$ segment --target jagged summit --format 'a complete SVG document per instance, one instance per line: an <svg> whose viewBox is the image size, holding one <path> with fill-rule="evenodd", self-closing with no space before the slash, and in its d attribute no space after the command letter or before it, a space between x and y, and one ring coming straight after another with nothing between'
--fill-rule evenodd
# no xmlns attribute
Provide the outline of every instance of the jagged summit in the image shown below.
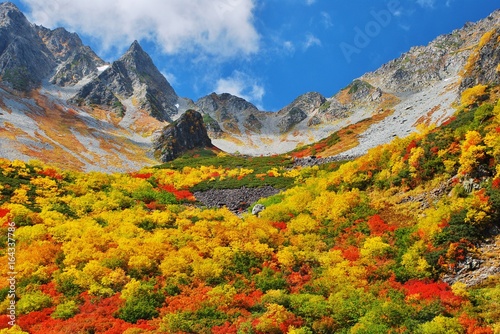
<svg viewBox="0 0 500 334"><path fill-rule="evenodd" d="M146 110L152 116L160 120L170 121L172 116L178 113L176 105L179 98L171 86L163 75L159 71L154 64L151 58L142 48L137 41L134 41L126 53L100 74L93 80L84 86L70 101L82 104L93 104L104 105L114 108L118 108L121 113L126 112L127 99L133 99L136 101L128 101L130 106Z"/></svg>
<svg viewBox="0 0 500 334"><path fill-rule="evenodd" d="M59 86L72 86L76 84L84 78L98 72L98 67L102 66L106 63L99 57L95 53L90 47L84 45L81 39L76 33L72 33L61 27L53 30L40 26L35 26L36 31L47 47L58 64L58 65L49 81Z"/></svg>
<svg viewBox="0 0 500 334"><path fill-rule="evenodd" d="M29 23L24 15L19 9L16 5L11 2L2 2L4 3L0 3L0 26L4 26L12 23L13 22L19 22L23 21L28 24L30 24Z"/></svg>

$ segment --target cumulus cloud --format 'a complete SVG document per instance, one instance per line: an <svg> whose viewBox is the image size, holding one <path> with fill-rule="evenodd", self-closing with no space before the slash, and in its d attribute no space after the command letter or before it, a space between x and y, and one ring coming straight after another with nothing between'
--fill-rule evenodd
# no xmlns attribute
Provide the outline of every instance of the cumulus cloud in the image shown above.
<svg viewBox="0 0 500 334"><path fill-rule="evenodd" d="M229 93L236 96L240 97L252 103L262 110L262 100L265 93L265 88L254 78L247 74L240 71L234 71L231 76L217 80L216 85L214 91L219 94L224 93Z"/></svg>
<svg viewBox="0 0 500 334"><path fill-rule="evenodd" d="M123 49L128 47L133 40L150 40L161 46L161 51L170 54L185 52L201 52L212 56L229 57L252 54L259 50L259 35L253 24L253 12L256 0L141 0L117 0L113 1L93 0L62 0L54 1L22 0L30 9L29 17L35 22L51 28L63 26L71 30L91 36L104 44L103 50L114 48Z"/></svg>

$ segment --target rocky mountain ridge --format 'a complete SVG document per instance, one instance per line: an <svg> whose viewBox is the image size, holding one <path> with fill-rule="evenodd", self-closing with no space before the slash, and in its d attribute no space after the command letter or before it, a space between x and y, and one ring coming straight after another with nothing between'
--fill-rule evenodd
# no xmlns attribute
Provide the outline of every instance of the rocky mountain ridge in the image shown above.
<svg viewBox="0 0 500 334"><path fill-rule="evenodd" d="M486 83L498 80L497 66L499 58L495 28L500 27L500 10L476 23L468 23L462 28L437 38L426 46L415 47L372 73L365 74L328 99L315 91L303 94L277 112L262 111L244 99L228 94L211 94L195 101L178 96L172 86L158 70L149 56L136 40L122 57L110 64L105 63L89 47L84 45L78 35L59 28L53 30L31 24L13 3L0 3L0 67L3 116L0 120L0 131L5 139L1 155L10 158L36 157L50 161L52 156L40 151L40 147L59 147L70 152L65 136L51 136L44 128L68 128L78 142L88 150L87 155L108 153L126 169L129 163L121 154L119 149L125 140L132 150L138 150L145 159L153 159L153 143L165 125L177 119L189 108L200 112L213 144L226 151L254 155L283 153L324 138L341 129L363 122L370 125L354 135L356 142L345 146L345 150L338 158L355 156L365 153L369 148L409 134L421 124L441 123L454 113L459 93L464 89L478 83ZM53 107L61 112L60 116L53 119L34 117ZM107 169L105 162L97 166L73 151L75 159L85 160L85 168ZM64 119L78 115L80 131L65 123ZM104 137L117 145L112 148L87 144L100 142ZM51 124L56 120L62 124Z"/></svg>
<svg viewBox="0 0 500 334"><path fill-rule="evenodd" d="M375 122L364 133L360 133L357 139L360 144L355 148L345 152L345 156L355 156L365 153L367 149L388 141L397 136L402 137L413 131L421 124L440 124L453 114L461 91L478 83L496 82L498 78L497 64L499 55L495 45L481 45L481 40L485 34L490 33L500 26L500 12L498 9L486 18L475 23L468 22L462 28L438 37L426 46L415 46L399 57L385 64L375 71L362 76L331 97L326 98L317 93L308 93L301 96L277 113L248 112L238 124L244 124L248 120L257 119L254 128L244 131L235 126L235 121L229 130L222 127L224 134L215 138L214 144L225 150L256 154L263 150L273 153L282 153L301 145L319 140L348 125L369 119L380 114L388 115L381 121ZM210 115L221 124L216 111L209 111ZM316 97L315 103L310 102L311 95ZM266 131L266 125L270 125L271 131ZM276 121L281 115L281 121Z"/></svg>
<svg viewBox="0 0 500 334"><path fill-rule="evenodd" d="M131 99L133 96L136 100L135 104L138 108L147 110L148 114L161 121L171 121L170 117L178 113L177 107L175 105L179 99L174 90L163 75L159 72L149 55L144 51L137 41L134 41L128 50L121 58L114 62L100 73L90 82L83 86L80 90L69 102L78 103L81 101L87 105L94 104L112 106L125 114L127 108L124 107L119 97L123 100Z"/></svg>

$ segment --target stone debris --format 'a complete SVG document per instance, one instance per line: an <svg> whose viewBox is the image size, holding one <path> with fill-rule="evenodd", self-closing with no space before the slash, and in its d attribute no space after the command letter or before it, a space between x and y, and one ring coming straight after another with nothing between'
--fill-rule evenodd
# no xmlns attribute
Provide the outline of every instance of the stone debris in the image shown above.
<svg viewBox="0 0 500 334"><path fill-rule="evenodd" d="M227 207L231 212L240 213L248 209L250 205L260 199L274 195L280 192L280 190L270 186L263 186L265 187L251 188L244 187L237 189L211 189L206 191L194 192L195 198L206 206L209 207L218 207L216 208Z"/></svg>

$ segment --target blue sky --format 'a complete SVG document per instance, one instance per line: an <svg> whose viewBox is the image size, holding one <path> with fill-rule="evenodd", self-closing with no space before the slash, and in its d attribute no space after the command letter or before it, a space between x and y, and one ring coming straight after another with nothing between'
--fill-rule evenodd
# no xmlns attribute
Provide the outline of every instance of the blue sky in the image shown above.
<svg viewBox="0 0 500 334"><path fill-rule="evenodd" d="M30 21L51 28L62 26L76 33L106 61L116 60L137 39L180 96L195 100L212 92L228 92L245 98L264 110L277 111L303 93L316 90L328 98L367 71L373 71L386 62L397 57L416 45L425 45L439 35L461 27L468 21L476 21L487 16L500 6L497 0L353 0L349 1L327 0L131 0L53 0L49 2L40 0L16 0L12 1L23 10Z"/></svg>

